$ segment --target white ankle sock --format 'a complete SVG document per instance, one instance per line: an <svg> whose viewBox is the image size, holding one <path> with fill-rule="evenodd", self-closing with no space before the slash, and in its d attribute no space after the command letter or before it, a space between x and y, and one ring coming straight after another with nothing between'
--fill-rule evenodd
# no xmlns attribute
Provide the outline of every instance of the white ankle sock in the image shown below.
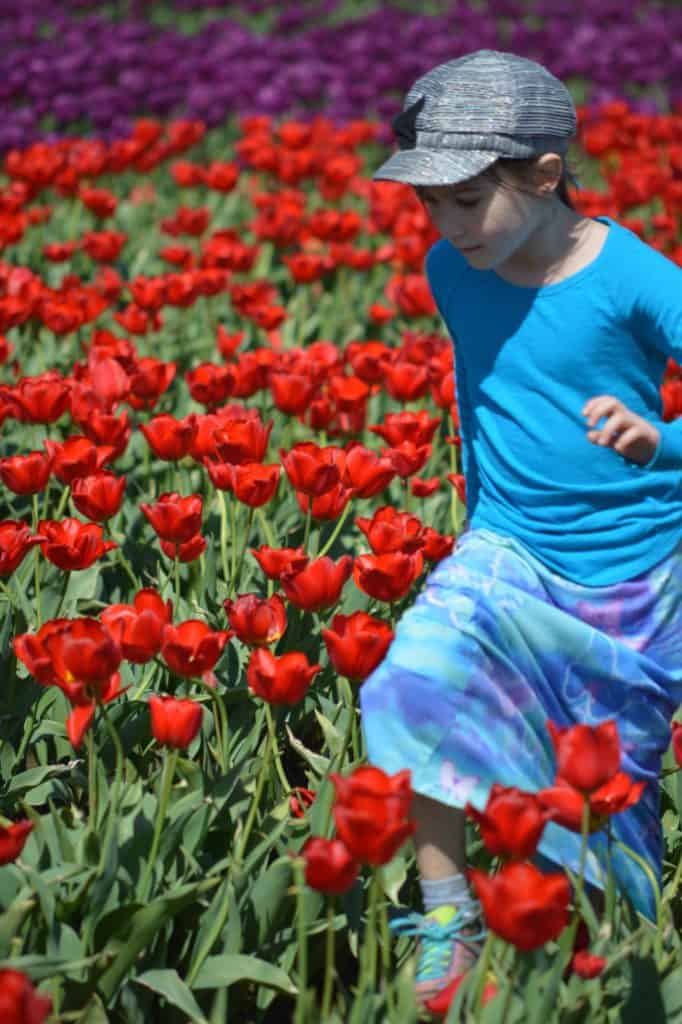
<svg viewBox="0 0 682 1024"><path fill-rule="evenodd" d="M470 892L466 878L461 872L442 879L432 880L420 879L420 883L425 911L427 913L436 908L445 904L453 904L461 907L474 902Z"/></svg>

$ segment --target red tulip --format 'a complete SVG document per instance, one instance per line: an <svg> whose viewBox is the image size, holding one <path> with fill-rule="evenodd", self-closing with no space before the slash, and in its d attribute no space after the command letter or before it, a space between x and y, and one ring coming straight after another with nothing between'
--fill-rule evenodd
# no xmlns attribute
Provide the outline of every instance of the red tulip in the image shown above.
<svg viewBox="0 0 682 1024"><path fill-rule="evenodd" d="M87 617L65 621L61 628L46 636L43 642L43 648L50 660L59 685L73 704L88 703L95 699L101 689L108 684L110 677L116 672L121 660L121 650L101 622Z"/></svg>
<svg viewBox="0 0 682 1024"><path fill-rule="evenodd" d="M386 864L393 856L415 829L415 824L409 820L412 793L409 770L402 771L392 776L373 766L361 766L346 778L332 772L330 778L336 787L336 793L333 810L338 835L353 856L360 861L375 865Z"/></svg>
<svg viewBox="0 0 682 1024"><path fill-rule="evenodd" d="M61 375L54 371L48 371L38 376L22 378L12 390L12 399L20 408L22 421L40 424L47 424L57 421L67 409L70 389L69 384Z"/></svg>
<svg viewBox="0 0 682 1024"><path fill-rule="evenodd" d="M413 477L410 483L411 492L415 497L422 498L426 498L431 496L439 489L441 482L441 478L437 476L426 479L417 477Z"/></svg>
<svg viewBox="0 0 682 1024"><path fill-rule="evenodd" d="M377 600L392 602L397 601L406 596L415 581L422 571L424 561L420 551L410 554L395 552L379 555L363 555L356 557L353 569L354 582L361 590Z"/></svg>
<svg viewBox="0 0 682 1024"><path fill-rule="evenodd" d="M267 452L269 438L273 425L272 421L264 425L258 415L246 415L228 419L215 433L215 443L220 459L226 462L239 465L262 462Z"/></svg>
<svg viewBox="0 0 682 1024"><path fill-rule="evenodd" d="M28 837L34 826L33 822L29 820L23 820L7 826L0 825L0 865L5 865L16 860L21 853Z"/></svg>
<svg viewBox="0 0 682 1024"><path fill-rule="evenodd" d="M79 478L73 481L71 488L71 498L77 510L91 520L104 521L117 513L121 507L127 479L123 476L118 477L108 472L100 472L90 476Z"/></svg>
<svg viewBox="0 0 682 1024"><path fill-rule="evenodd" d="M27 454L12 456L0 459L0 477L7 488L16 494L21 495L35 494L44 490L50 475L53 459L47 452L33 451Z"/></svg>
<svg viewBox="0 0 682 1024"><path fill-rule="evenodd" d="M196 701L188 699L180 699L166 695L150 697L149 704L152 732L158 743L177 749L186 749L200 731L202 721L202 705Z"/></svg>
<svg viewBox="0 0 682 1024"><path fill-rule="evenodd" d="M556 823L575 832L581 832L581 826L584 801L588 799L590 812L589 816L588 831L595 832L602 828L611 815L622 811L635 804L640 798L646 783L642 781L635 783L625 772L619 772L601 787L589 794L584 794L558 776L555 786L538 791L537 796L543 806L550 810Z"/></svg>
<svg viewBox="0 0 682 1024"><path fill-rule="evenodd" d="M314 677L322 667L318 664L310 664L302 652L295 651L276 657L267 648L259 647L252 652L247 669L247 682L253 693L269 703L276 704L296 704L304 697Z"/></svg>
<svg viewBox="0 0 682 1024"><path fill-rule="evenodd" d="M373 553L378 555L390 552L400 552L410 553L418 550L423 546L424 528L418 517L397 510L392 506L384 506L376 510L372 518L359 517L355 519L355 523L367 538Z"/></svg>
<svg viewBox="0 0 682 1024"><path fill-rule="evenodd" d="M382 450L382 455L390 461L396 473L401 479L405 479L421 470L429 459L432 452L432 445L417 446L408 440L398 446Z"/></svg>
<svg viewBox="0 0 682 1024"><path fill-rule="evenodd" d="M340 839L329 839L321 837L310 837L300 852L305 861L305 878L307 885L318 891L330 894L341 894L350 889L359 874L360 866Z"/></svg>
<svg viewBox="0 0 682 1024"><path fill-rule="evenodd" d="M287 620L285 605L281 597L276 594L269 598L262 598L255 594L238 595L236 600L225 600L223 604L231 627L238 639L247 645L254 646L268 645L277 641L286 630Z"/></svg>
<svg viewBox="0 0 682 1024"><path fill-rule="evenodd" d="M284 573L298 573L308 564L309 559L302 548L285 548L277 549L271 548L263 544L259 549L250 549L261 568L268 578L278 580Z"/></svg>
<svg viewBox="0 0 682 1024"><path fill-rule="evenodd" d="M137 664L143 664L149 661L160 651L164 626L172 622L172 605L170 601L164 602L156 590L152 588L144 588L136 594L132 605L119 604L110 606L101 612L100 620L120 648L124 659Z"/></svg>
<svg viewBox="0 0 682 1024"><path fill-rule="evenodd" d="M73 435L60 444L46 438L44 443L47 450L54 458L52 469L54 475L62 484L70 484L77 478L90 476L100 471L113 454L114 448L107 446L98 447L88 438L83 435Z"/></svg>
<svg viewBox="0 0 682 1024"><path fill-rule="evenodd" d="M361 611L347 615L335 615L330 628L322 629L322 636L331 662L338 673L354 681L363 681L383 659L395 633L388 624Z"/></svg>
<svg viewBox="0 0 682 1024"><path fill-rule="evenodd" d="M43 539L41 535L32 535L29 526L22 521L14 520L0 521L0 576L10 576L22 561L29 550Z"/></svg>
<svg viewBox="0 0 682 1024"><path fill-rule="evenodd" d="M597 726L579 724L571 727L559 728L549 719L547 725L557 757L557 775L576 789L588 793L598 789L618 772L620 767L621 751L616 720L608 720Z"/></svg>
<svg viewBox="0 0 682 1024"><path fill-rule="evenodd" d="M425 1009L434 1016L445 1017L462 983L467 976L466 972L457 977L434 996L425 1001ZM484 1006L494 998L498 992L497 984L491 981L486 981L481 998L481 1005Z"/></svg>
<svg viewBox="0 0 682 1024"><path fill-rule="evenodd" d="M167 492L160 495L155 504L141 503L141 510L161 539L178 543L184 543L200 532L202 523L203 500L201 496L196 494L184 497L175 492Z"/></svg>
<svg viewBox="0 0 682 1024"><path fill-rule="evenodd" d="M316 792L305 787L297 787L290 797L289 806L291 815L299 819L304 817L306 808L312 805L316 797Z"/></svg>
<svg viewBox="0 0 682 1024"><path fill-rule="evenodd" d="M173 559L177 557L180 562L185 563L192 562L201 556L206 549L207 545L206 539L200 534L197 534L185 542L178 544L170 541L160 540L160 545L161 549L166 556Z"/></svg>
<svg viewBox="0 0 682 1024"><path fill-rule="evenodd" d="M111 541L104 541L102 527L93 523L84 523L74 517L67 517L60 521L44 520L39 521L39 533L45 538L41 543L41 551L49 561L66 571L76 571L86 569L109 550L116 548L116 544Z"/></svg>
<svg viewBox="0 0 682 1024"><path fill-rule="evenodd" d="M293 446L288 452L280 448L280 456L286 473L294 489L314 497L331 490L340 480L339 453L342 449L321 448L312 442L303 442Z"/></svg>
<svg viewBox="0 0 682 1024"><path fill-rule="evenodd" d="M155 455L162 460L171 461L178 461L188 454L197 431L197 417L193 413L183 419L178 419L168 414L162 414L149 420L147 424L140 424L140 429Z"/></svg>
<svg viewBox="0 0 682 1024"><path fill-rule="evenodd" d="M232 394L236 377L234 366L226 365L220 365L207 362L184 374L191 395L194 400L208 407L215 407L221 404Z"/></svg>
<svg viewBox="0 0 682 1024"><path fill-rule="evenodd" d="M42 1024L52 1011L52 1002L51 998L38 993L27 976L21 972L11 969L1 969L0 974L0 1020L5 1024Z"/></svg>
<svg viewBox="0 0 682 1024"><path fill-rule="evenodd" d="M97 700L91 699L86 699L87 695L83 692L77 695L80 702L75 705L66 720L66 730L70 741L75 749L79 748L85 734L93 722L98 703L103 704L109 703L124 692L120 687L120 674L115 671L107 681L99 685L97 689ZM71 700L71 695L67 694Z"/></svg>
<svg viewBox="0 0 682 1024"><path fill-rule="evenodd" d="M424 558L429 561L436 562L451 554L455 545L455 535L442 535L430 527L424 527L424 542L421 550Z"/></svg>
<svg viewBox="0 0 682 1024"><path fill-rule="evenodd" d="M465 805L465 813L478 824L486 849L494 855L515 860L526 860L534 854L547 821L551 820L553 815L541 802L536 794L524 792L515 787L506 787L494 782L490 791L485 810L480 812L470 804Z"/></svg>
<svg viewBox="0 0 682 1024"><path fill-rule="evenodd" d="M281 473L281 466L277 464L265 465L258 463L253 463L246 465L228 465L230 487L238 501L252 508L260 507L269 502L276 493ZM208 464L209 475L212 469Z"/></svg>
<svg viewBox="0 0 682 1024"><path fill-rule="evenodd" d="M356 442L351 442L347 448L343 472L343 483L347 486L352 487L356 496L360 498L367 498L374 497L386 488L396 474L393 465L389 459L380 456Z"/></svg>
<svg viewBox="0 0 682 1024"><path fill-rule="evenodd" d="M60 685L60 680L54 669L51 656L46 645L48 638L64 629L71 620L65 619L48 620L36 633L26 633L17 635L13 640L13 646L16 657L25 665L31 675L43 686Z"/></svg>
<svg viewBox="0 0 682 1024"><path fill-rule="evenodd" d="M410 442L417 446L427 445L432 441L441 421L439 417L431 418L426 410L415 412L405 411L398 413L390 413L386 415L382 424L369 426L369 430L378 435L392 448L398 447L404 442Z"/></svg>
<svg viewBox="0 0 682 1024"><path fill-rule="evenodd" d="M318 521L327 521L337 519L341 514L353 495L353 490L347 488L341 483L337 483L333 488L321 495L311 498L300 492L295 492L297 501L303 513L307 514L309 510L312 518Z"/></svg>
<svg viewBox="0 0 682 1024"><path fill-rule="evenodd" d="M168 388L174 379L177 365L173 362L167 362L150 357L146 357L136 360L135 369L130 379L130 392L127 401L135 409L153 408L161 396Z"/></svg>
<svg viewBox="0 0 682 1024"><path fill-rule="evenodd" d="M525 862L512 862L503 866L496 875L490 876L480 869L469 869L468 875L481 902L487 924L491 931L524 952L533 950L558 937L569 922L570 917L569 908L571 889L567 878L563 873L544 874L533 864Z"/></svg>
<svg viewBox="0 0 682 1024"><path fill-rule="evenodd" d="M166 625L163 632L161 651L162 656L171 670L177 674L186 677L200 676L214 667L225 645L232 635L231 631L212 631L206 623L200 620L188 620L176 626Z"/></svg>
<svg viewBox="0 0 682 1024"><path fill-rule="evenodd" d="M335 563L328 555L311 561L300 572L286 572L280 576L280 584L290 602L299 608L310 611L317 611L333 606L339 600L341 592L353 569L353 558L349 555L344 555Z"/></svg>
<svg viewBox="0 0 682 1024"><path fill-rule="evenodd" d="M593 979L601 974L607 965L607 959L598 955L592 954L587 950L579 950L573 955L570 966L573 973L584 979L589 980Z"/></svg>
<svg viewBox="0 0 682 1024"><path fill-rule="evenodd" d="M466 481L463 474L450 473L446 474L446 478L452 485L455 489L460 502L466 505Z"/></svg>

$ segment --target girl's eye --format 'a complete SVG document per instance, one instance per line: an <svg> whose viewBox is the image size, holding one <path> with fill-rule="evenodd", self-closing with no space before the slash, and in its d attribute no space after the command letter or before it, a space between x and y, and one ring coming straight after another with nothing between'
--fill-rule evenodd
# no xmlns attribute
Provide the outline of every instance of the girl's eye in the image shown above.
<svg viewBox="0 0 682 1024"><path fill-rule="evenodd" d="M476 206L480 199L469 200L471 201L466 201L459 199L461 200L455 200L460 206L467 207L471 207Z"/></svg>

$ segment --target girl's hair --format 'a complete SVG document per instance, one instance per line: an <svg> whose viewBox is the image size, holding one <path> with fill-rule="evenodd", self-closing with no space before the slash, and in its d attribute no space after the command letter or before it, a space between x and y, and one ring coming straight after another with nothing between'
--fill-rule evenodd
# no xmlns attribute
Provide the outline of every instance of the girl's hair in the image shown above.
<svg viewBox="0 0 682 1024"><path fill-rule="evenodd" d="M502 187L530 194L534 194L530 188L518 187L510 183L508 179L500 177L498 171L502 170L522 185L531 186L536 163L540 157L532 157L526 159L500 158L489 168L482 172L481 177L487 177L493 180ZM576 170L567 164L566 158L562 158L562 175L556 189L556 194L559 200L570 209L575 210L568 191L569 183L573 183L577 186Z"/></svg>

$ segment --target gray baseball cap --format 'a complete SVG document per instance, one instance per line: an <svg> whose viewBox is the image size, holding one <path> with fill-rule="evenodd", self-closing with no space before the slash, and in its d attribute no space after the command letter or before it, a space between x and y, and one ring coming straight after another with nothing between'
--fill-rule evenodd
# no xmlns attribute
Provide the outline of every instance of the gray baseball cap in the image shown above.
<svg viewBox="0 0 682 1024"><path fill-rule="evenodd" d="M391 122L400 147L372 176L374 180L390 180L407 184L430 186L460 183L481 173L499 158L529 158L547 152L567 154L569 140L576 134L577 120L573 99L564 84L539 63L510 53L483 49L439 65L417 80L409 90L401 113Z"/></svg>

